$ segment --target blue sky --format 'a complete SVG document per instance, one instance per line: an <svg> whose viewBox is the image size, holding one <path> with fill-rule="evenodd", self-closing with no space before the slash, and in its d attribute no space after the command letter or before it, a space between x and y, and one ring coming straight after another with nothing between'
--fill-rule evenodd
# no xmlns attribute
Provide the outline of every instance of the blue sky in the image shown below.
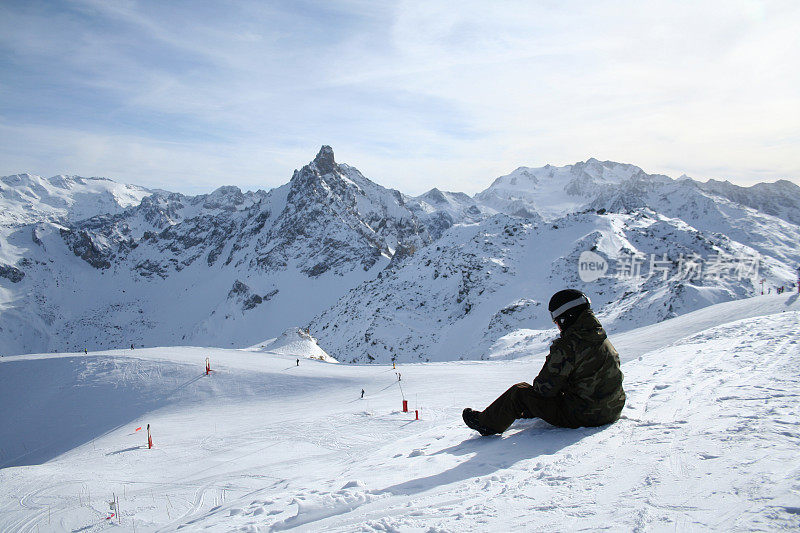
<svg viewBox="0 0 800 533"><path fill-rule="evenodd" d="M74 174L96 176L187 193L206 192L225 184L267 189L284 183L325 144L333 146L338 160L358 167L370 179L414 195L433 187L475 193L518 166L564 165L594 157L636 164L649 172L729 180L742 184L800 177L800 64L800 2L704 2L489 2L253 1L219 2L180 1L160 2L80 0L66 2L8 1L0 3L0 173Z"/></svg>

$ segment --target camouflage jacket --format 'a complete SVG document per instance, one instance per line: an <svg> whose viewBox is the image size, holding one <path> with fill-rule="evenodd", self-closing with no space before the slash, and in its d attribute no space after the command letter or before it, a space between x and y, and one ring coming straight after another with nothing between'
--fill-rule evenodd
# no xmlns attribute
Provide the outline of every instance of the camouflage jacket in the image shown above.
<svg viewBox="0 0 800 533"><path fill-rule="evenodd" d="M590 309L578 316L577 321L565 330L552 344L544 365L532 385L534 393L542 397L557 397L562 400L566 415L582 425L591 426L602 425L617 420L625 402L625 395L622 385L623 378L618 353L608 339L605 331Z"/></svg>

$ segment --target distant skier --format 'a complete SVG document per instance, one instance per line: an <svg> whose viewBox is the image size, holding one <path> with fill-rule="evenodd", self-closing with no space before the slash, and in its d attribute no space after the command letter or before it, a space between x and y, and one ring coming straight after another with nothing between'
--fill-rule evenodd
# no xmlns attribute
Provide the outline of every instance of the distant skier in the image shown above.
<svg viewBox="0 0 800 533"><path fill-rule="evenodd" d="M364 397L365 391L363 388L361 391L361 399L365 398Z"/></svg>
<svg viewBox="0 0 800 533"><path fill-rule="evenodd" d="M85 348L84 350L85 354L88 354L88 350Z"/></svg>
<svg viewBox="0 0 800 533"><path fill-rule="evenodd" d="M131 350L134 350L134 344L131 344Z"/></svg>
<svg viewBox="0 0 800 533"><path fill-rule="evenodd" d="M572 428L600 426L614 422L619 418L626 399L622 385L623 377L618 354L591 309L589 298L580 291L570 289L557 292L549 301L549 310L562 335L550 345L550 352L539 374L532 383L519 383L511 387L482 412L466 408L462 414L465 424L485 436L504 432L517 418L540 418L555 426Z"/></svg>
<svg viewBox="0 0 800 533"><path fill-rule="evenodd" d="M296 366L300 367L299 366L299 357L296 361Z"/></svg>

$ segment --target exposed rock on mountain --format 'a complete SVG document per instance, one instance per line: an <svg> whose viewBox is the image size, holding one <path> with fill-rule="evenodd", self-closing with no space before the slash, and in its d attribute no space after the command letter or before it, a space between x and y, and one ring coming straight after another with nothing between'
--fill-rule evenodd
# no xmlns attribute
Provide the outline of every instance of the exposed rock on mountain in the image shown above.
<svg viewBox="0 0 800 533"><path fill-rule="evenodd" d="M741 187L726 181L710 180L700 186L708 193L725 198L733 202L796 224L800 224L800 186L787 180L779 180L773 183L759 183L749 187Z"/></svg>
<svg viewBox="0 0 800 533"><path fill-rule="evenodd" d="M224 186L209 194L193 197L161 191L143 197L136 203L91 213L87 219L72 221L68 208L54 215L29 200L27 226L7 219L4 248L12 256L34 260L26 283L27 296L8 300L19 316L51 318L48 334L0 346L6 352L63 350L77 347L101 348L134 342L145 345L195 342L242 345L305 322L360 282L374 277L400 249L402 253L425 246L432 239L399 193L374 184L353 167L336 162L331 147L323 147L312 162L294 173L290 183L270 191L243 192L236 187ZM4 179L24 191L6 191L18 206L32 184L49 182L36 176L25 179ZM237 281L251 291L232 303L228 294ZM120 308L148 320L130 322ZM65 184L97 183L72 177ZM7 279L20 277L15 271L7 270ZM98 181L116 192L114 182ZM78 203L67 196L65 206Z"/></svg>
<svg viewBox="0 0 800 533"><path fill-rule="evenodd" d="M18 283L24 279L25 273L17 268L5 265L0 265L0 276L8 280L13 283Z"/></svg>
<svg viewBox="0 0 800 533"><path fill-rule="evenodd" d="M330 147L324 145L312 163L295 172L289 184L284 207L270 228L257 239L259 251L255 258L256 264L268 268L284 268L293 261L308 277L318 277L329 270L341 275L357 266L368 272L383 257L389 260L400 243L422 246L430 241L430 237L415 216L406 206L402 194L393 190L388 190L366 179L357 169L336 163Z"/></svg>
<svg viewBox="0 0 800 533"><path fill-rule="evenodd" d="M554 292L565 287L579 288L589 293L608 328L618 331L663 320L710 304L755 294L760 274L781 280L786 272L780 263L769 257L758 271L725 272L716 277L688 271L688 258L752 258L757 252L722 235L707 236L680 220L653 213L597 214L592 212L568 215L547 224L534 224L519 218L498 214L478 224L456 226L431 245L423 249L396 269L386 271L378 278L356 287L311 323L326 351L343 362L477 359L505 335L518 330L553 330L546 305L540 305ZM612 265L608 276L589 284L582 281L577 270L581 252L594 250ZM632 271L635 257L640 271ZM659 261L651 268L648 261L655 258Z"/></svg>
<svg viewBox="0 0 800 533"><path fill-rule="evenodd" d="M244 192L229 185L199 196L147 190L102 179L59 176L47 179L25 174L0 178L0 353L7 353L181 344L245 346L309 323L324 351L343 361L436 360L483 357L489 347L525 337L545 342L553 332L544 303L552 292L568 286L586 290L609 328L616 331L654 322L714 303L755 294L764 279L767 288L792 283L800 256L800 188L788 181L743 188L724 182L703 182L648 174L636 166L592 159L563 167L519 168L474 197L433 189L415 198L373 183L353 167L336 161L331 147L323 146L312 162L293 173L289 183L269 191ZM580 256L591 250L609 272L592 282L582 282L578 269Z"/></svg>

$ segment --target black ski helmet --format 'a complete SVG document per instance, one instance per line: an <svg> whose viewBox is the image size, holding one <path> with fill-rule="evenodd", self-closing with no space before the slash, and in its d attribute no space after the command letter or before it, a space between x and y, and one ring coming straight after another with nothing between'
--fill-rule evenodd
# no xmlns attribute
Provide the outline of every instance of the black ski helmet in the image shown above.
<svg viewBox="0 0 800 533"><path fill-rule="evenodd" d="M551 298L548 307L552 318L554 322L558 322L562 327L567 327L572 324L580 313L591 306L591 300L583 292L573 289L565 289L554 294Z"/></svg>

